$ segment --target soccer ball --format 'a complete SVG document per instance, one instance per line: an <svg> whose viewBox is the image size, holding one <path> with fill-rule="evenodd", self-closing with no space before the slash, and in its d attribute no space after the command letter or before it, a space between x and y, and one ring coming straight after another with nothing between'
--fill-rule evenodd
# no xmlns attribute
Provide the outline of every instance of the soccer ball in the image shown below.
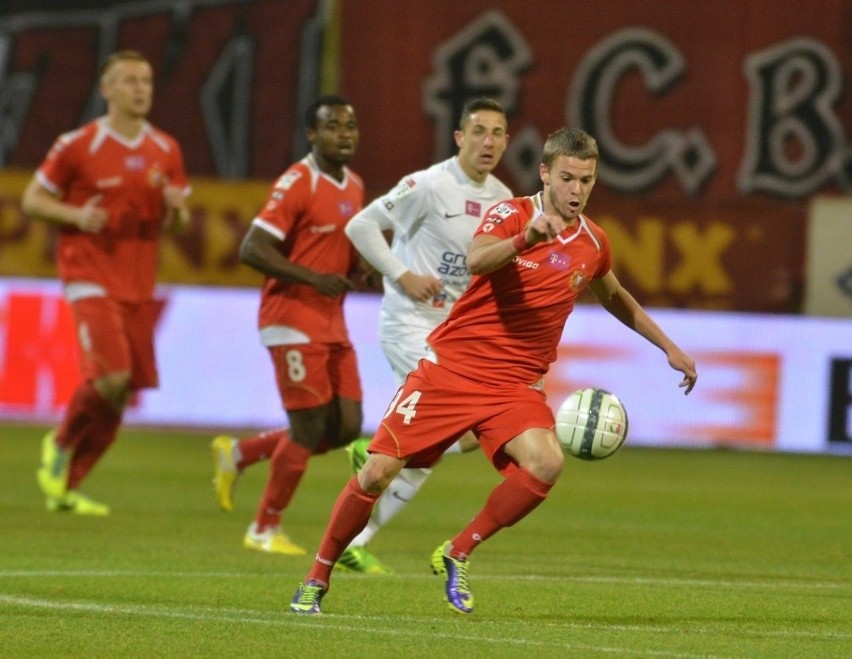
<svg viewBox="0 0 852 659"><path fill-rule="evenodd" d="M627 412L617 397L610 392L597 388L585 388L574 392L561 404L556 414L556 435L565 453L586 460L599 460L609 457L621 447L626 438L628 426Z"/></svg>

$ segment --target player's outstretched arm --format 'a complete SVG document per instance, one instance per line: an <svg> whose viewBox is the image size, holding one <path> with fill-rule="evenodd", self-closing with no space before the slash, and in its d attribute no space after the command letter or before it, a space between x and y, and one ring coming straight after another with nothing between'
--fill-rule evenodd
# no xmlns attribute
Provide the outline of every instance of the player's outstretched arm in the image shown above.
<svg viewBox="0 0 852 659"><path fill-rule="evenodd" d="M669 365L674 369L681 372L684 376L679 386L685 388L685 394L689 394L695 386L697 379L697 372L694 361L673 342L627 290L623 288L611 270L604 277L590 282L589 287L606 310L624 324L661 349L666 355Z"/></svg>

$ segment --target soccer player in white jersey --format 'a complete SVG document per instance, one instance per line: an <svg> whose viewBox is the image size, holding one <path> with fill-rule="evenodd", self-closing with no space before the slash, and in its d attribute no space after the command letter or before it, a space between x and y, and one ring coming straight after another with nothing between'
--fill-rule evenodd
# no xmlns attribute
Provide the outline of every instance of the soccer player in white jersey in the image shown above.
<svg viewBox="0 0 852 659"><path fill-rule="evenodd" d="M507 119L501 103L489 98L476 98L465 104L454 138L458 147L457 155L423 170L404 176L392 190L375 200L350 220L345 230L358 251L383 277L384 293L380 314L379 334L383 350L399 385L427 352L426 336L446 318L452 306L471 281L465 258L473 235L485 211L496 202L512 197L511 190L492 174L508 144ZM377 574L391 572L365 547L375 534L412 499L431 473L430 469L403 469L377 504L367 525L340 557L337 565L354 571ZM366 448L370 440L360 438L347 448L356 472L366 459ZM467 432L448 452L465 452L478 446L472 434ZM389 245L383 232L392 232L392 241Z"/></svg>

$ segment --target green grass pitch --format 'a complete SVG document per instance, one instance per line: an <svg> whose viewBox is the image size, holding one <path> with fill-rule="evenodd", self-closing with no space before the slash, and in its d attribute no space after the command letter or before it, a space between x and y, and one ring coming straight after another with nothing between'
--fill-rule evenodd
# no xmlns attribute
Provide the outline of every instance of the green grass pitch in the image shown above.
<svg viewBox="0 0 852 659"><path fill-rule="evenodd" d="M570 458L550 498L528 518L492 538L471 557L471 582L477 606L469 617L453 613L442 600L442 581L428 571L431 550L459 529L479 508L498 477L480 453L445 458L414 502L375 539L370 548L397 572L386 577L336 573L321 616L305 617L288 613L289 601L311 558L272 557L244 550L241 543L266 477L266 465L253 466L238 484L236 512L220 513L212 496L209 435L126 429L87 484L86 493L113 506L109 518L85 518L46 512L34 479L43 429L0 425L0 654L4 657L484 657L852 657L852 458L842 457L626 448L609 460L591 464ZM349 475L344 452L338 451L314 460L284 521L287 533L314 553L332 503Z"/></svg>

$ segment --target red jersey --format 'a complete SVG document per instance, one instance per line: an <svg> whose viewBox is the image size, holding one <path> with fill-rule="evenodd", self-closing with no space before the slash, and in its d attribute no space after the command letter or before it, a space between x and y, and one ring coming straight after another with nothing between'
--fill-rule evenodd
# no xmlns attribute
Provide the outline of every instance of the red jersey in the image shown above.
<svg viewBox="0 0 852 659"><path fill-rule="evenodd" d="M364 200L364 188L361 177L344 167L344 180L340 182L321 171L309 154L299 162L294 164L273 184L265 207L253 222L280 238L279 250L289 261L322 273L349 276L357 260L354 248L343 230L350 218L362 208ZM348 336L343 313L344 296L332 297L323 295L307 284L285 282L268 276L264 281L259 316L260 329L278 325L295 329L308 336L311 342L324 343L348 342Z"/></svg>
<svg viewBox="0 0 852 659"><path fill-rule="evenodd" d="M81 206L97 194L103 196L99 204L109 215L109 220L99 234L87 233L75 227L63 226L59 232L57 255L59 275L64 282L92 282L103 286L109 296L122 301L148 300L152 297L156 279L159 240L166 209L161 188L167 183L189 190L181 150L175 138L146 123L140 135L131 141L110 130L105 117L93 121L74 131L60 135L35 174L41 184L68 204Z"/></svg>
<svg viewBox="0 0 852 659"><path fill-rule="evenodd" d="M577 298L591 279L603 277L611 269L611 255L608 239L602 229L582 214L574 226L562 232L550 242L540 242L515 257L510 263L490 273L473 277L470 285L455 304L447 319L430 334L429 343L440 365L469 379L492 385L526 383L533 385L539 382L555 359L563 328ZM542 213L542 199L540 193L533 197L517 198L502 202L489 209L474 236L485 234L507 239L522 232L529 221Z"/></svg>

